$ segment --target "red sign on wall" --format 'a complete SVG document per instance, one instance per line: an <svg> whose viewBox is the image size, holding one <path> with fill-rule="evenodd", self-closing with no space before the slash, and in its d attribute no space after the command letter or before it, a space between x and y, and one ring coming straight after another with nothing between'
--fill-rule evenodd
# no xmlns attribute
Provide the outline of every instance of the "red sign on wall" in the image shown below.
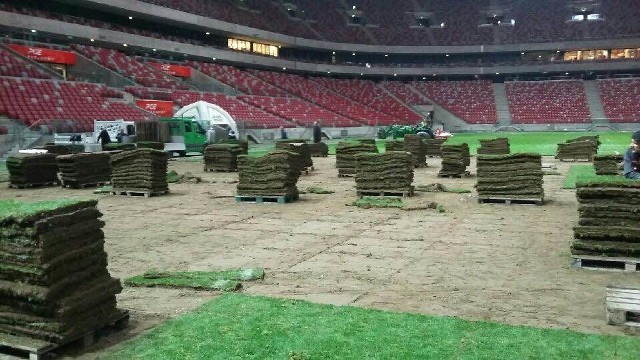
<svg viewBox="0 0 640 360"><path fill-rule="evenodd" d="M150 62L149 64L154 67L170 75L179 77L188 78L191 76L191 68L186 66L177 65L156 63Z"/></svg>
<svg viewBox="0 0 640 360"><path fill-rule="evenodd" d="M46 62L60 64L66 64L71 65L76 63L76 54L72 52L44 48L32 47L14 44L9 44L8 47L26 57L39 62Z"/></svg>
<svg viewBox="0 0 640 360"><path fill-rule="evenodd" d="M169 117L173 116L173 105L174 105L172 101L151 100L141 99L137 99L136 102L136 106L144 110L152 113L157 115L161 117Z"/></svg>

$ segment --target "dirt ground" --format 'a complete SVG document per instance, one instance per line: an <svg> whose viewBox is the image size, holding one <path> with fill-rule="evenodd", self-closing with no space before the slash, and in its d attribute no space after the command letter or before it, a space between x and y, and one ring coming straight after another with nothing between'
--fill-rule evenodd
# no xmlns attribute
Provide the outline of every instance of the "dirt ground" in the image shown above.
<svg viewBox="0 0 640 360"><path fill-rule="evenodd" d="M335 157L314 158L315 171L301 177L298 186L303 191L310 186L319 186L337 192L329 195L302 194L300 201L288 205L237 203L234 198L236 173L204 173L200 161L170 161L170 170L202 176L206 184L170 184L171 195L148 198L134 198L110 195L93 195L93 189L77 190L54 188L27 190L0 189L0 198L35 200L75 196L98 196L100 210L104 213L106 244L111 274L122 279L151 269L174 270L201 270L240 267L265 267L265 281L245 284L244 293L309 300L315 302L376 308L552 328L563 328L595 333L622 334L620 328L606 325L604 308L605 286L610 283L640 286L637 274L581 270L570 267L570 244L573 226L577 220L577 204L574 191L560 189L570 165L545 156L543 163L556 163L562 175L545 176L546 205L479 204L475 194L419 193L409 201L413 208L434 200L445 207L444 214L434 210L364 209L344 205L355 200L354 179L336 177ZM123 332L104 338L80 357L91 358L157 325L166 319L189 311L219 294L210 292L160 289L126 288L118 298L119 306L132 312L130 327ZM472 190L476 180L474 176L461 179L442 179L435 177L441 162L436 158L428 158L429 167L415 170L414 186L435 183ZM472 158L471 172L475 174L475 162Z"/></svg>

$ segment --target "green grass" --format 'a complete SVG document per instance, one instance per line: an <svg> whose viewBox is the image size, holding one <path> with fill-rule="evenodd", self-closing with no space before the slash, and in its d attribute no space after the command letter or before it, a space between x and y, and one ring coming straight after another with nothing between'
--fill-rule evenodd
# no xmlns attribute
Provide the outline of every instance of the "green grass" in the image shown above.
<svg viewBox="0 0 640 360"><path fill-rule="evenodd" d="M634 181L623 178L625 177L614 175L596 175L594 165L572 165L569 170L562 188L565 189L575 189L577 183L586 182L586 183L599 182L603 182L616 183Z"/></svg>
<svg viewBox="0 0 640 360"><path fill-rule="evenodd" d="M377 196L363 196L349 205L356 206L362 208L403 208L403 203L401 199L397 197Z"/></svg>
<svg viewBox="0 0 640 360"><path fill-rule="evenodd" d="M7 221L9 218L18 220L24 218L43 212L51 211L60 208L76 204L88 200L86 199L78 199L69 198L65 199L51 200L36 202L23 202L12 200L0 200L0 221Z"/></svg>
<svg viewBox="0 0 640 360"><path fill-rule="evenodd" d="M372 359L637 359L640 353L640 338L577 333L573 331L514 326L478 321L469 321L453 317L437 317L360 308L313 304L305 301L284 300L228 293L179 318L171 320L106 355L108 359Z"/></svg>
<svg viewBox="0 0 640 360"><path fill-rule="evenodd" d="M336 192L334 191L330 190L322 188L323 187L308 187L306 190L307 193L312 194L332 194Z"/></svg>
<svg viewBox="0 0 640 360"><path fill-rule="evenodd" d="M153 287L166 287L187 288L228 291L236 290L240 288L240 281L247 281L261 279L264 277L264 269L260 268L255 268L251 269L236 269L220 271L169 272L161 272L154 270L147 271L142 275L131 277L124 281L125 285L130 286Z"/></svg>
<svg viewBox="0 0 640 360"><path fill-rule="evenodd" d="M528 152L551 156L556 154L557 144L581 136L598 135L601 143L598 153L603 154L623 153L629 145L631 140L631 132L521 132L513 133L509 132L505 133L500 132L498 133L462 133L456 134L446 142L449 144L458 144L466 142L470 147L471 154L476 154L480 139L488 139L500 137L507 137L510 141L510 148L512 153L524 153Z"/></svg>

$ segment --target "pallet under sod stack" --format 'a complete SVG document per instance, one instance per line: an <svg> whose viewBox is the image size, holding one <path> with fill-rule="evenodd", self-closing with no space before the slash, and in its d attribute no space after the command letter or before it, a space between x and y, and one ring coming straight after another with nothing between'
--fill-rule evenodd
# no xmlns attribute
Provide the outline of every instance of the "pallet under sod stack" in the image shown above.
<svg viewBox="0 0 640 360"><path fill-rule="evenodd" d="M126 311L118 309L115 295L122 291L119 279L112 278L107 269L107 255L104 249L103 222L95 200L59 200L34 203L25 203L13 201L0 201L0 226L3 230L0 236L0 320L0 347L29 352L30 358L37 358L41 354L94 332L107 326L120 324L128 318Z"/></svg>
<svg viewBox="0 0 640 360"><path fill-rule="evenodd" d="M497 155L477 155L477 183L476 187L479 202L484 203L496 202L501 203L517 203L541 205L544 201L543 178L541 155L530 153L518 153L520 154Z"/></svg>
<svg viewBox="0 0 640 360"><path fill-rule="evenodd" d="M299 198L299 192L297 187L297 183L300 173L298 166L300 155L294 152L277 150L258 157L251 157L247 155L243 155L238 157L239 181L237 185L237 192L236 201L241 202L264 203L264 202L281 203L286 203L294 201Z"/></svg>
<svg viewBox="0 0 640 360"><path fill-rule="evenodd" d="M578 210L578 225L574 227L574 239L571 245L571 250L574 266L585 268L634 271L639 271L638 264L640 260L640 182L621 178L617 180L586 182L577 182L576 194L579 205Z"/></svg>

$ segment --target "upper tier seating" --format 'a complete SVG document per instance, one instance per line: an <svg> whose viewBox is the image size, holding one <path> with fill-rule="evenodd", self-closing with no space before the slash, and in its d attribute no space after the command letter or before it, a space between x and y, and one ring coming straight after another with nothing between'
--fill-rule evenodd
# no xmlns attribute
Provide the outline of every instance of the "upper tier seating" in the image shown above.
<svg viewBox="0 0 640 360"><path fill-rule="evenodd" d="M493 124L497 123L497 114L494 95L492 85L490 81L424 81L422 82L412 82L411 85L427 98L446 109L468 123L473 124Z"/></svg>
<svg viewBox="0 0 640 360"><path fill-rule="evenodd" d="M188 89L189 87L170 76L163 73L162 72L136 60L135 59L115 50L73 44L73 49L106 67L146 87L174 89Z"/></svg>
<svg viewBox="0 0 640 360"><path fill-rule="evenodd" d="M210 63L206 63L190 61L189 65L210 76L246 94L255 95L277 97L285 97L290 95L286 92L254 76L247 72L232 66Z"/></svg>
<svg viewBox="0 0 640 360"><path fill-rule="evenodd" d="M320 121L323 126L328 127L341 127L358 126L358 123L341 115L333 113L304 100L296 98L279 98L244 95L237 97L245 102L277 115L302 126L312 126L315 121Z"/></svg>
<svg viewBox="0 0 640 360"><path fill-rule="evenodd" d="M353 79L343 80L328 78L319 78L315 80L324 86L340 94L350 98L380 112L394 117L397 123L406 124L414 124L420 121L421 117L388 93L380 86L371 81Z"/></svg>
<svg viewBox="0 0 640 360"><path fill-rule="evenodd" d="M115 90L110 89L103 85L45 80L21 79L2 77L0 81L0 114L6 115L10 118L21 120L30 126L36 124L49 124L54 120L72 121L76 131L93 131L93 120L108 120L123 119L133 121L149 120L154 116L124 103L109 101L107 97L111 97Z"/></svg>
<svg viewBox="0 0 640 360"><path fill-rule="evenodd" d="M517 82L506 82L505 87L513 123L532 124L555 123L585 123L591 121L590 111L588 105L583 82L578 80L561 81Z"/></svg>
<svg viewBox="0 0 640 360"><path fill-rule="evenodd" d="M620 79L598 80L598 86L605 114L610 122L623 123L635 123L640 122L640 79L634 78L630 79Z"/></svg>
<svg viewBox="0 0 640 360"><path fill-rule="evenodd" d="M255 70L248 70L262 79L279 87L287 91L333 112L357 121L362 124L371 126L380 125L388 125L396 122L395 118L391 116L368 108L361 104L336 93L321 85L317 82L299 75L288 74Z"/></svg>
<svg viewBox="0 0 640 360"><path fill-rule="evenodd" d="M24 61L9 51L1 47L0 48L0 76L25 77L32 78L47 79L51 77L40 69L35 66Z"/></svg>
<svg viewBox="0 0 640 360"><path fill-rule="evenodd" d="M294 125L277 116L239 100L234 97L215 93L179 90L173 92L173 101L179 106L187 105L197 101L205 101L220 106L232 116L238 123L239 128L277 128L281 126L290 127Z"/></svg>

